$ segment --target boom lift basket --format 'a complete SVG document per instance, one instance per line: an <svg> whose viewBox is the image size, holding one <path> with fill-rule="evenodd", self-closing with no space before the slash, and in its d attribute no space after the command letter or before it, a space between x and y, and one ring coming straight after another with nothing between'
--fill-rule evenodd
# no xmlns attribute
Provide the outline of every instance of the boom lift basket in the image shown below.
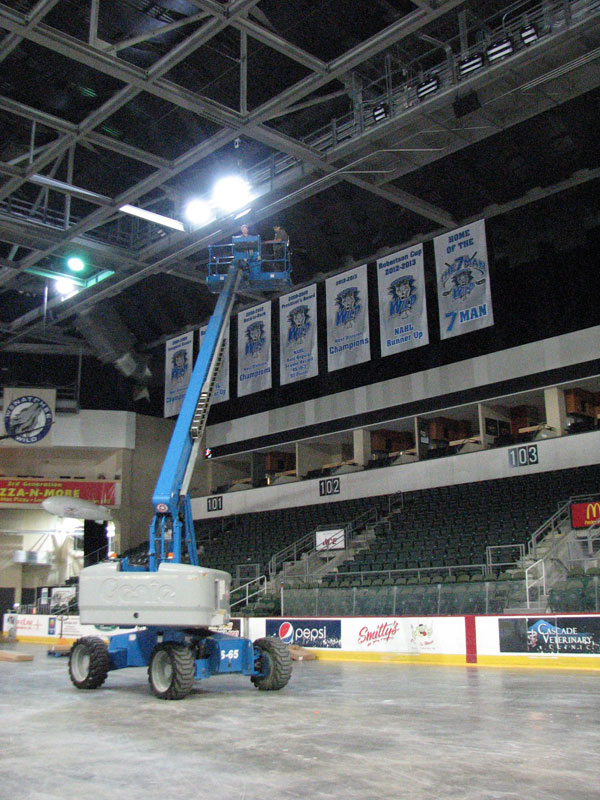
<svg viewBox="0 0 600 800"><path fill-rule="evenodd" d="M207 283L209 290L214 293L220 292L230 266L234 264L241 267L245 283L261 291L281 291L291 287L291 271L289 247L286 242L272 241L262 242L260 235L233 236L231 244L213 245L209 246L209 257Z"/></svg>

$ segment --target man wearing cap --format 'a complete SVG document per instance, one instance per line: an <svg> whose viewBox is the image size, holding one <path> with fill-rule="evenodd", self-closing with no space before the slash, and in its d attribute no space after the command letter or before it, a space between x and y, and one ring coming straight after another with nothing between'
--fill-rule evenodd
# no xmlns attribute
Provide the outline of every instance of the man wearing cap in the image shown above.
<svg viewBox="0 0 600 800"><path fill-rule="evenodd" d="M279 223L275 223L273 226L274 234L274 244L273 248L274 258L282 260L285 258L285 254L286 248L282 245L284 244L289 247L289 236Z"/></svg>

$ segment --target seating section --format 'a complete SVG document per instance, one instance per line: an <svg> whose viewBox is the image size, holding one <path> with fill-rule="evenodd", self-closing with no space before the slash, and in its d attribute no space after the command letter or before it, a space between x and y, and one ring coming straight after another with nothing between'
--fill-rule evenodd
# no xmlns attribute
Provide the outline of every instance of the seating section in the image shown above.
<svg viewBox="0 0 600 800"><path fill-rule="evenodd" d="M596 493L600 490L600 465L591 466L404 493L401 506L388 518L391 498L387 495L196 521L195 525L201 564L222 569L236 576L238 567L255 565L256 574L265 574L271 557L317 527L347 523L374 506L383 520L376 528L376 537L372 544L325 578L317 587L286 592L285 614L356 614L496 613L524 603L522 573L487 575L472 566L485 564L486 546L527 542L533 532L571 496ZM550 600L553 611L598 609L598 578L590 574L585 578L575 576L553 590ZM133 563L147 563L145 542L129 554ZM425 569L418 575L399 571ZM471 566L461 571L457 565ZM455 567L449 575L447 567Z"/></svg>
<svg viewBox="0 0 600 800"><path fill-rule="evenodd" d="M338 574L389 570L426 569L454 565L484 564L486 560L486 546L493 545L526 544L533 532L557 510L558 505L573 495L598 492L600 488L600 465L493 480L404 493L403 508L390 518L389 527L379 526L377 537L369 549L358 554L354 560L345 564L338 570ZM335 576L329 576L328 582L336 582Z"/></svg>
<svg viewBox="0 0 600 800"><path fill-rule="evenodd" d="M549 604L552 611L560 613L600 611L600 568L590 568L585 574L569 574L564 581L556 584L552 587L549 598Z"/></svg>
<svg viewBox="0 0 600 800"><path fill-rule="evenodd" d="M284 589L284 612L290 616L312 615L317 616L424 615L481 614L503 613L505 608L513 606L522 606L525 601L523 581L505 579L492 581L470 580L467 575L466 580L448 584L412 584L363 587L315 587L304 589Z"/></svg>
<svg viewBox="0 0 600 800"><path fill-rule="evenodd" d="M198 544L203 548L200 558L203 565L226 570L235 576L237 566L248 564L259 564L261 574L266 572L269 561L274 554L292 544L321 525L339 525L353 520L369 509L377 508L381 515L388 512L388 496L373 497L262 512L242 514L220 519L196 521L195 525Z"/></svg>

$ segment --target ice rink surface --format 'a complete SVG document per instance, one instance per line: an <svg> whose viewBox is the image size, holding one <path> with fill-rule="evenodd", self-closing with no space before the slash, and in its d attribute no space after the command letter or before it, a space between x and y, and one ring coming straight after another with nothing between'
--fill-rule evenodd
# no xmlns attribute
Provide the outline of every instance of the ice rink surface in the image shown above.
<svg viewBox="0 0 600 800"><path fill-rule="evenodd" d="M103 688L89 692L74 689L67 674L67 659L47 657L47 646L20 645L18 651L36 653L33 663L0 663L0 798L15 800L116 800L331 800L377 800L384 798L482 800L506 798L556 800L591 800L599 797L600 713L600 674L582 671L440 667L373 663L295 662L291 682L281 692L260 692L243 676L214 677L200 683L184 701L162 701L151 695L145 668L110 672Z"/></svg>

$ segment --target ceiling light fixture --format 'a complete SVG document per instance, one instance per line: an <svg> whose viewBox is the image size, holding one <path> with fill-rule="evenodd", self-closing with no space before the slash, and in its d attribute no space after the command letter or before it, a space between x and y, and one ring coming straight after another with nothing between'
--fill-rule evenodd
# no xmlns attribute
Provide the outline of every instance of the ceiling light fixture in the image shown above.
<svg viewBox="0 0 600 800"><path fill-rule="evenodd" d="M506 38L506 39L492 43L487 49L486 52L487 58L491 64L512 54L514 49L510 38Z"/></svg>
<svg viewBox="0 0 600 800"><path fill-rule="evenodd" d="M72 256L67 259L67 265L70 270L74 272L80 272L85 268L85 264L83 260L77 256Z"/></svg>
<svg viewBox="0 0 600 800"><path fill-rule="evenodd" d="M537 41L538 37L538 33L536 27L532 24L527 24L521 29L520 34L522 42L527 46Z"/></svg>
<svg viewBox="0 0 600 800"><path fill-rule="evenodd" d="M179 221L132 205L127 204L120 207L119 210L124 213L138 217L147 221L153 222L161 226L184 232L185 228L182 222Z"/></svg>
<svg viewBox="0 0 600 800"><path fill-rule="evenodd" d="M389 116L389 107L387 103L381 101L373 110L373 116L376 123L377 123L385 119Z"/></svg>
<svg viewBox="0 0 600 800"><path fill-rule="evenodd" d="M478 54L469 58L459 62L458 67L460 77L463 77L483 67L484 60L482 54Z"/></svg>
<svg viewBox="0 0 600 800"><path fill-rule="evenodd" d="M216 183L213 189L213 201L215 205L223 211L229 213L248 205L252 199L250 186L240 175L232 175L221 179Z"/></svg>
<svg viewBox="0 0 600 800"><path fill-rule="evenodd" d="M417 97L421 100L436 92L439 88L439 78L435 76L423 82L417 86Z"/></svg>

